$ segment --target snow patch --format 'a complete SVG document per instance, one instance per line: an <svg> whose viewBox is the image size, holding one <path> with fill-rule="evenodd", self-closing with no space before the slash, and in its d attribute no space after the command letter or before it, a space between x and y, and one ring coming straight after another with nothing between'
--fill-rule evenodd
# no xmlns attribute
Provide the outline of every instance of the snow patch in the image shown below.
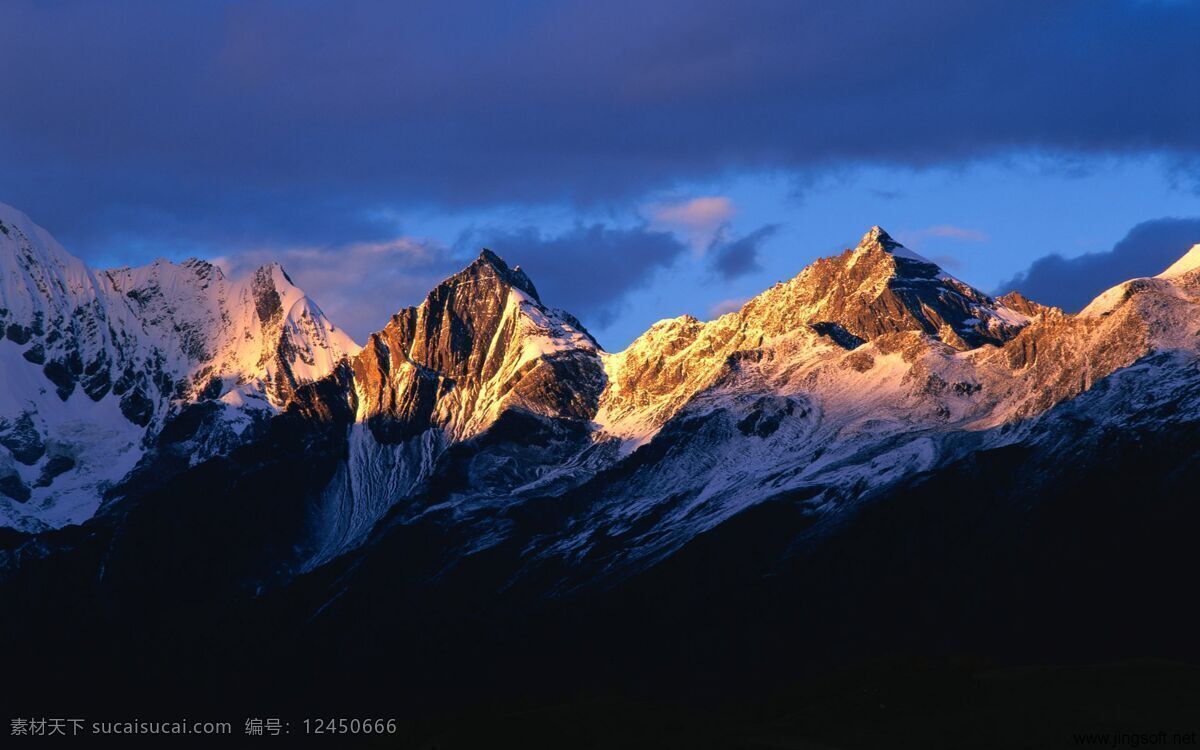
<svg viewBox="0 0 1200 750"><path fill-rule="evenodd" d="M1200 269L1200 242L1194 246L1178 260L1164 271L1157 276L1160 278L1170 278L1179 276Z"/></svg>

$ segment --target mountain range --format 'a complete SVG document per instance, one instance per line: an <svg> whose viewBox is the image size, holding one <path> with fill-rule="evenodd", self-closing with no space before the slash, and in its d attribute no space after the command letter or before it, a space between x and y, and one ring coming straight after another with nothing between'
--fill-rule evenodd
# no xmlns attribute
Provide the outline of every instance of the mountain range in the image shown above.
<svg viewBox="0 0 1200 750"><path fill-rule="evenodd" d="M132 692L181 656L208 689L331 690L368 703L391 673L411 706L437 707L505 692L627 685L630 677L712 695L746 679L766 684L872 656L947 653L1005 661L1197 655L1191 625L1197 604L1179 592L1199 516L1192 500L1200 468L1200 244L1155 277L1126 280L1072 315L1012 293L997 298L969 286L873 226L855 247L812 264L714 321L683 316L658 322L621 352L606 352L575 316L542 303L533 279L488 250L357 344L274 264L236 280L200 259L102 271L89 268L18 211L0 206L0 598L5 642L31 644L20 660L31 680L19 693L64 689L95 695L135 662L122 688ZM1171 604L1164 612L1110 604L1133 601Z"/></svg>

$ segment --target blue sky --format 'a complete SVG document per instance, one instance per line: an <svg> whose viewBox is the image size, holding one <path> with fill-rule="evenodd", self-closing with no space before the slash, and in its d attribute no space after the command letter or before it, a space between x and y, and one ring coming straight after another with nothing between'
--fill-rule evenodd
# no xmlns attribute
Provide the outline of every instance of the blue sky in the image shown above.
<svg viewBox="0 0 1200 750"><path fill-rule="evenodd" d="M235 271L278 258L329 314L361 338L487 245L528 270L548 303L575 312L609 349L620 348L656 319L686 313L707 317L851 244L873 223L986 292L1014 286L1067 308L1126 276L1155 273L1200 238L1200 59L1194 52L1200 2L773 2L447 3L319 2L7 2L0 32L0 199L23 210L95 265L137 264L159 256L216 258Z"/></svg>

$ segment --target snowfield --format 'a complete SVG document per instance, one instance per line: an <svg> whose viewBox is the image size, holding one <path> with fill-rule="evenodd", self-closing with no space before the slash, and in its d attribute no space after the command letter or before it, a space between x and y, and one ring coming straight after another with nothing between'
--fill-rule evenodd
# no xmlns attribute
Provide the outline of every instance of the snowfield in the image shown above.
<svg viewBox="0 0 1200 750"><path fill-rule="evenodd" d="M0 311L5 334L0 341L0 524L30 532L84 522L120 499L132 476L196 466L261 439L267 424L284 412L326 424L338 437L335 468L326 486L312 488L296 571L308 571L366 542L380 525L434 518L467 530L458 554L469 555L504 542L510 525L496 520L509 509L550 500L572 509L562 528L531 540L524 551L530 561L595 559L603 570L649 565L754 504L789 497L827 525L861 499L983 448L1046 439L1038 424L1055 406L1121 396L1121 407L1088 416L1105 424L1139 420L1130 403L1153 408L1196 372L1200 323L1200 245L1156 278L1130 280L1105 292L1076 316L1012 295L994 299L955 278L873 227L855 248L818 262L708 323L688 316L659 321L622 352L606 353L571 314L543 306L530 278L487 251L359 346L325 316L276 263L234 280L209 263L194 260L104 271L91 271L17 211L0 206ZM1187 401L1174 418L1196 418L1200 405Z"/></svg>

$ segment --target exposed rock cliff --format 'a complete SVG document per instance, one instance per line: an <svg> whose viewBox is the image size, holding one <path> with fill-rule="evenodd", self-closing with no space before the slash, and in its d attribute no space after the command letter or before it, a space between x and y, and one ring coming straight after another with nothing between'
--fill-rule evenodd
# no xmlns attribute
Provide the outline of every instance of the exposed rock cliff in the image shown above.
<svg viewBox="0 0 1200 750"><path fill-rule="evenodd" d="M381 332L372 335L354 365L360 402L359 415L382 441L406 437L436 426L452 439L468 438L489 426L505 409L518 408L544 415L587 420L593 414L604 382L595 341L571 315L543 306L531 281L519 268L510 269L499 257L485 249L477 260L436 287L419 306L401 309Z"/></svg>

